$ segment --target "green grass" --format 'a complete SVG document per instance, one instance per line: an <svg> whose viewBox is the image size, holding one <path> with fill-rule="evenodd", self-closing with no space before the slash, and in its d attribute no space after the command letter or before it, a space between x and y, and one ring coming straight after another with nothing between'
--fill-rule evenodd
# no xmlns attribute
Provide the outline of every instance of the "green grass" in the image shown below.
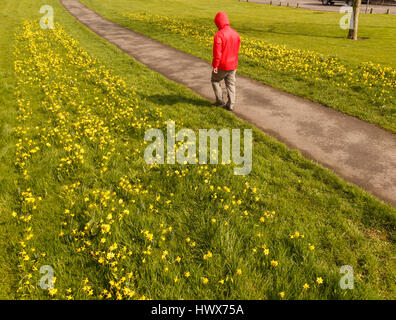
<svg viewBox="0 0 396 320"><path fill-rule="evenodd" d="M339 28L339 20L343 14L328 12L322 12L250 3L225 0L212 1L208 0L197 1L178 0L170 1L164 6L162 1L156 0L145 1L141 0L119 0L111 1L83 0L82 2L106 16L122 21L121 12L145 12L179 18L181 20L212 27L215 14L223 9L229 16L232 25L242 34L257 39L261 39L274 44L285 45L291 48L311 50L324 54L335 55L348 61L358 64L364 61L371 61L396 68L396 49L394 45L394 40L396 33L394 26L396 17L389 15L378 15L360 14L359 36L368 40L355 42L346 40L346 31Z"/></svg>
<svg viewBox="0 0 396 320"><path fill-rule="evenodd" d="M360 15L359 36L367 40L351 41L346 39L346 31L339 28L340 13L321 12L240 2L230 0L206 1L195 1L179 0L168 2L165 7L161 1L121 0L111 1L83 0L82 2L105 17L122 25L149 36L167 44L211 62L211 47L205 45L189 34L170 32L164 25L142 21L126 16L129 13L145 13L169 17L182 23L189 23L193 25L192 30L197 29L202 33L214 31L213 18L218 11L222 10L228 13L233 27L245 38L253 41L258 40L274 45L285 45L289 50L296 49L307 50L326 57L337 57L342 65L356 73L354 82L363 79L363 73L360 69L362 62L370 62L395 69L396 63L396 50L394 45L396 17L391 15ZM305 75L299 70L280 70L277 63L270 65L272 57L267 60L260 58L256 62L254 55L247 57L241 53L240 58L239 72L269 85L306 98L380 126L396 133L396 122L395 85L386 88L389 92L384 100L381 85L370 90L367 85L347 82L347 87L343 86L338 76L329 76L325 74L315 74L309 71ZM309 60L302 63L312 64ZM303 53L301 60L307 55Z"/></svg>
<svg viewBox="0 0 396 320"><path fill-rule="evenodd" d="M394 299L395 267L393 263L396 217L395 209L379 201L358 188L346 183L329 171L311 162L254 128L253 170L247 177L233 176L232 166L170 166L148 167L143 160L143 134L149 125L164 127L163 120L174 119L179 128L253 128L231 114L211 106L209 102L144 67L79 24L54 0L32 2L24 0L15 4L10 1L0 4L1 20L1 71L0 164L0 269L1 275L0 294L2 298L49 298L48 293L37 287L37 280L43 275L31 268L52 265L56 278L57 298L65 298L70 287L74 298L98 298L103 289L110 290L114 296L118 290L110 287L109 280L119 281L125 273L134 272L129 285L136 293L135 297L174 299L182 298L279 299L279 292L284 291L286 299ZM21 22L26 19L38 18L40 3L53 5L56 21L62 25L68 35L79 41L76 49L65 46L68 36L55 40L51 31L39 32L30 38L37 43L37 50L30 52L27 40L15 40L14 33L21 34ZM96 252L107 252L114 242L133 253L125 259L118 258L118 269L98 263ZM355 290L344 291L339 288L339 268L345 264L353 266L355 273ZM31 155L25 163L28 176L14 163L21 154L16 147L19 137L28 137L33 143L23 150ZM67 55L81 47L111 71L109 77L94 63L84 67L72 59L82 58L82 53ZM65 146L77 151L76 142L85 149L83 165L76 159L58 170L62 158L68 157ZM33 238L25 241L27 252L32 260L23 262L19 240L32 232ZM42 196L35 209L20 197L29 188L36 199ZM102 220L113 222L105 244L100 244ZM140 190L131 192L119 187L120 178L125 177ZM98 201L105 196L95 197L95 190L115 192L105 204ZM32 213L32 222L25 223L12 217L13 210L20 216ZM28 100L32 113L24 120L18 120L22 107L26 107ZM57 68L46 60L47 55L64 59ZM17 59L25 67L15 75L13 63ZM90 296L82 281L87 278L94 293ZM81 183L66 194L62 186ZM259 222L266 210L276 214ZM321 286L315 285L316 277L322 277L325 282ZM131 213L118 220L118 213L127 210ZM296 239L289 238L297 231L305 237ZM207 260L202 258L209 250L214 256ZM122 114L127 104L133 106L133 110ZM264 243L270 251L267 257L261 247ZM31 286L26 284L27 274L32 274ZM13 55L14 45L21 49L20 54ZM270 265L271 259L280 262L276 268ZM63 132L70 133L70 141L64 140ZM87 232L76 237L73 229ZM82 137L82 120L88 130ZM309 283L311 288L303 292L303 283ZM209 284L202 284L201 277L209 278ZM149 241L150 235L140 230L152 232L154 241ZM29 153L36 146L41 147L37 153ZM165 249L169 252L165 260L161 258ZM68 208L75 217L64 215ZM41 127L55 134L47 136ZM103 160L108 171L101 172ZM14 94L25 100L18 103ZM29 131L12 130L19 126ZM309 250L308 244L314 244L315 250ZM189 278L183 276L186 271L192 273ZM140 129L130 123L141 123ZM102 157L110 153L108 162ZM231 202L242 200L240 206ZM145 114L148 120L138 120ZM224 285L218 283L221 279L226 280ZM178 255L181 263L174 262ZM121 80L126 84L126 93Z"/></svg>

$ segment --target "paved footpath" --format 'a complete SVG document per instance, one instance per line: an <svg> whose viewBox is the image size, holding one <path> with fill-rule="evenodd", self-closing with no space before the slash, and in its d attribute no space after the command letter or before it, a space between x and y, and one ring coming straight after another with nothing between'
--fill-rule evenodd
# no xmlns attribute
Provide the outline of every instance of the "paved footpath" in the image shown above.
<svg viewBox="0 0 396 320"><path fill-rule="evenodd" d="M346 180L357 185L396 207L396 135L381 129L373 125L308 100L300 98L242 76L237 76L238 97L235 114L293 148L300 150L303 155L331 169ZM148 67L170 79L187 87L203 97L213 101L214 99L210 81L211 67L207 62L144 36L105 19L76 0L59 0L73 16L90 29Z"/></svg>

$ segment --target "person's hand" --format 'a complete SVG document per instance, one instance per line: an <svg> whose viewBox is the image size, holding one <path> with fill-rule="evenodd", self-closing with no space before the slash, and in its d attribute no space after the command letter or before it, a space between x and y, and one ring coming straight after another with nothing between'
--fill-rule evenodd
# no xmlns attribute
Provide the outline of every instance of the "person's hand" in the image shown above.
<svg viewBox="0 0 396 320"><path fill-rule="evenodd" d="M213 71L216 75L218 72L218 68L216 67L217 68L213 68Z"/></svg>

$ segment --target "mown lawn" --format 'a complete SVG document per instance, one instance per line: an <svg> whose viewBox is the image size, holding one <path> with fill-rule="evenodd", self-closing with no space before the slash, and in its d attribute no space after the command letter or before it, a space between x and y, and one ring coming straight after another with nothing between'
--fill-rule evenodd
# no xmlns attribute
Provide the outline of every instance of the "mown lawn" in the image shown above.
<svg viewBox="0 0 396 320"><path fill-rule="evenodd" d="M10 1L1 3L1 56L0 179L0 277L0 297L5 298L33 298L90 299L94 298L233 299L351 299L394 298L395 267L393 263L396 217L395 209L344 181L254 128L253 170L249 176L234 176L232 165L171 165L147 166L143 160L145 130L152 127L164 128L167 120L173 119L179 128L253 128L247 124L182 87L149 70L92 33L69 16L55 0L33 2L24 0L17 3ZM55 7L56 30L41 30L38 25L40 3ZM339 286L341 265L353 266L355 274L355 290L343 291ZM47 265L53 268L56 278L53 291L43 290L38 286L41 267Z"/></svg>
<svg viewBox="0 0 396 320"><path fill-rule="evenodd" d="M396 17L391 15L361 15L359 33L365 40L359 41L346 40L346 31L340 28L339 22L342 15L338 13L313 11L226 0L211 1L207 0L178 0L165 3L157 0L144 1L140 0L117 0L113 1L81 0L89 7L94 9L106 18L177 48L210 61L212 37L216 30L213 21L216 12L223 10L229 14L232 25L242 36L239 72L272 86L312 100L375 124L396 133L396 59L396 50L394 45Z"/></svg>

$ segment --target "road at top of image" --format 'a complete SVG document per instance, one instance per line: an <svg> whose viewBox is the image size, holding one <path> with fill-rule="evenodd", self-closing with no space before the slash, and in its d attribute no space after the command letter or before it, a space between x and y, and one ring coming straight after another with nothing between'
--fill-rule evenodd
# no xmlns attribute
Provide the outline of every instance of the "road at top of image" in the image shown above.
<svg viewBox="0 0 396 320"><path fill-rule="evenodd" d="M237 0L240 1L246 1L254 3L271 4L277 6L281 3L282 6L287 6L288 3L290 7L297 7L297 3L299 6L299 8L320 11L324 11L339 12L341 7L347 5L346 1L335 1L333 5L323 5L321 0L271 0L253 0ZM371 4L363 0L362 3L360 13L387 14L389 9L389 14L396 14L396 2L394 2L394 5L390 4L378 5Z"/></svg>

